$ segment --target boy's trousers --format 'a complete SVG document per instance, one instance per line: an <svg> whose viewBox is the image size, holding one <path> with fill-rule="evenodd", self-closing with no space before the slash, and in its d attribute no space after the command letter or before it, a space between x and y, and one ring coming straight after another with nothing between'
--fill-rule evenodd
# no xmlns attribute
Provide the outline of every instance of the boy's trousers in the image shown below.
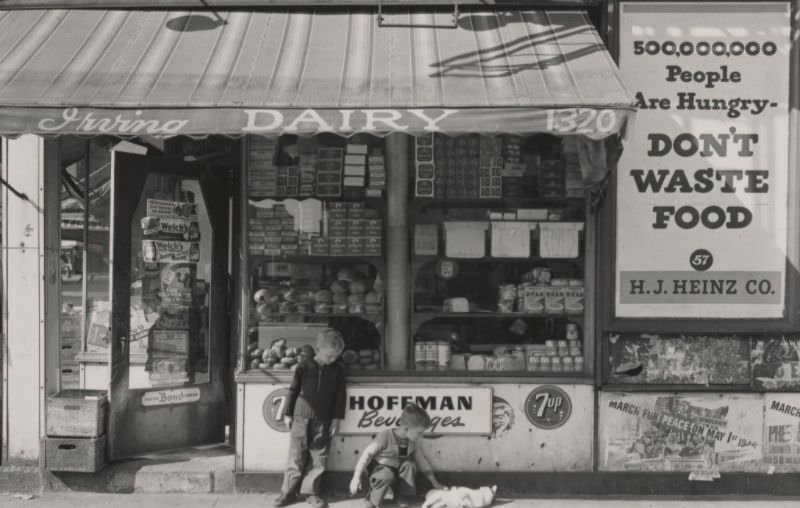
<svg viewBox="0 0 800 508"><path fill-rule="evenodd" d="M416 493L415 481L416 465L412 460L403 461L398 469L386 466L377 463L369 476L369 486L368 499L375 506L380 506L387 491L391 486L396 485L394 492L396 500L398 495L407 496L414 496Z"/></svg>
<svg viewBox="0 0 800 508"><path fill-rule="evenodd" d="M325 469L330 443L330 421L295 416L290 431L290 449L282 489L282 493L298 493L302 495L319 495L319 491L321 476Z"/></svg>

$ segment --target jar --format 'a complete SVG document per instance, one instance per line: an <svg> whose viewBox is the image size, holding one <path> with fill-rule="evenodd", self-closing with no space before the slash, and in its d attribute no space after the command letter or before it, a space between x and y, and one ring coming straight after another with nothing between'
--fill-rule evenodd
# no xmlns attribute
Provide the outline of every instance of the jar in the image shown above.
<svg viewBox="0 0 800 508"><path fill-rule="evenodd" d="M484 355L476 354L471 354L467 359L467 370L472 371L479 371L486 370L486 358Z"/></svg>
<svg viewBox="0 0 800 508"><path fill-rule="evenodd" d="M576 323L568 322L565 329L565 337L569 342L576 341L579 337L579 327Z"/></svg>
<svg viewBox="0 0 800 508"><path fill-rule="evenodd" d="M436 370L438 363L438 347L436 342L425 342L425 370Z"/></svg>
<svg viewBox="0 0 800 508"><path fill-rule="evenodd" d="M513 284L504 284L499 286L498 291L498 297L497 310L501 313L514 313L517 296L517 287Z"/></svg>

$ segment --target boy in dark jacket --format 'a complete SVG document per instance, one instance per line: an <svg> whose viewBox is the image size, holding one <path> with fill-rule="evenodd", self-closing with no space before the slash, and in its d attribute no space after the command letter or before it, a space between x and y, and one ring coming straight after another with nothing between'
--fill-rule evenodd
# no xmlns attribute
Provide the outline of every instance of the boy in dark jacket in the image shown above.
<svg viewBox="0 0 800 508"><path fill-rule="evenodd" d="M326 328L317 335L314 357L305 360L296 368L289 392L284 421L290 429L290 445L288 462L280 495L274 501L274 507L283 507L295 501L297 494L308 495L307 501L314 508L324 508L328 505L320 496L319 488L321 476L325 469L331 439L338 431L340 420L344 418L345 402L345 367L337 359L344 349L344 342L340 333L334 329ZM311 461L310 469L304 474L309 456Z"/></svg>

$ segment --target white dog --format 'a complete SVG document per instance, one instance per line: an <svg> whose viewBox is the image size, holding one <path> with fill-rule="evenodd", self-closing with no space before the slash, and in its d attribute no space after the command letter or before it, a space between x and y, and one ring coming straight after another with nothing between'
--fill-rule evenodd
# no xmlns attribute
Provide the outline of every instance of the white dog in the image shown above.
<svg viewBox="0 0 800 508"><path fill-rule="evenodd" d="M445 489L433 489L428 492L422 505L422 508L487 508L492 504L498 487L494 485L490 487L482 487L475 489L464 487L452 487Z"/></svg>

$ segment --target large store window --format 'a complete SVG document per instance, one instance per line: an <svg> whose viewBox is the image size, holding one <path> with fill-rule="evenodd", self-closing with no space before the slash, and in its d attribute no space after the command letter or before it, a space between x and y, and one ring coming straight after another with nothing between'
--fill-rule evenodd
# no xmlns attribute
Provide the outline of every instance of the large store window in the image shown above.
<svg viewBox="0 0 800 508"><path fill-rule="evenodd" d="M61 140L62 162L60 204L60 257L61 289L60 353L61 388L77 388L79 384L78 353L82 351L84 342L88 352L107 352L110 314L108 289L109 259L110 173L109 145L107 140L97 138L90 140L66 137Z"/></svg>
<svg viewBox="0 0 800 508"><path fill-rule="evenodd" d="M587 293L591 288L588 255L595 248L587 242L586 223L588 208L578 139L552 136L472 135L457 136L431 135L414 138L410 144L406 211L411 248L398 257L410 266L412 286L409 296L408 368L418 371L476 371L483 375L588 375L591 371L593 320L587 318ZM312 355L314 338L320 327L331 326L342 332L347 346L342 358L352 371L362 372L387 366L388 341L400 338L384 336L384 287L387 252L397 253L387 242L387 194L397 190L387 186L385 145L381 138L359 135L347 139L333 135L312 137L250 138L246 152L247 179L246 250L249 261L247 331L243 367L252 372L292 369L305 355Z"/></svg>

